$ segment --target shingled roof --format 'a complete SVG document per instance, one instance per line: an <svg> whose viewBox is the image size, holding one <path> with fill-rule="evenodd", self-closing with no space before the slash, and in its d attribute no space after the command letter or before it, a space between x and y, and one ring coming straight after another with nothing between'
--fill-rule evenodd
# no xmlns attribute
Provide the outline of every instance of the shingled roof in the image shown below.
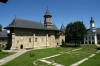
<svg viewBox="0 0 100 66"><path fill-rule="evenodd" d="M7 30L2 30L4 31L0 32L0 38L6 38L7 36Z"/></svg>
<svg viewBox="0 0 100 66"><path fill-rule="evenodd" d="M65 33L65 25L64 27L63 23L60 29L61 32Z"/></svg>
<svg viewBox="0 0 100 66"><path fill-rule="evenodd" d="M34 21L27 20L16 18L12 21L12 23L8 25L8 26L3 29L7 29L16 28L21 28L34 29L47 30L58 30L58 28L56 26L52 25L52 29L46 28L42 23Z"/></svg>
<svg viewBox="0 0 100 66"><path fill-rule="evenodd" d="M48 16L52 17L52 16L49 11L47 7L47 9L45 13L44 17Z"/></svg>
<svg viewBox="0 0 100 66"><path fill-rule="evenodd" d="M100 34L100 28L96 28L96 34Z"/></svg>
<svg viewBox="0 0 100 66"><path fill-rule="evenodd" d="M96 28L96 34L100 34L100 28ZM87 29L87 31L90 31L92 29Z"/></svg>

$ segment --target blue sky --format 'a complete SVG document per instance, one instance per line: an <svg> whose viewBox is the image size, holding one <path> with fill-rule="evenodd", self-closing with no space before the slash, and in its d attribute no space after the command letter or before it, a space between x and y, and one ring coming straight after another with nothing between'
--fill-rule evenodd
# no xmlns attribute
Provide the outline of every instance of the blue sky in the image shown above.
<svg viewBox="0 0 100 66"><path fill-rule="evenodd" d="M3 27L5 27L12 22L15 17L16 14L16 18L18 18L30 20L41 22L40 21L43 23L44 19L43 17L47 7L48 7L49 10L52 15L52 22L56 24L59 29L62 23L62 21L65 26L68 24L68 23L76 21L83 21L86 27L89 28L90 26L90 21L89 23L91 16L94 18L95 24L96 27L100 27L99 23L100 21L100 0L9 0L6 4L0 3L0 25L1 23Z"/></svg>

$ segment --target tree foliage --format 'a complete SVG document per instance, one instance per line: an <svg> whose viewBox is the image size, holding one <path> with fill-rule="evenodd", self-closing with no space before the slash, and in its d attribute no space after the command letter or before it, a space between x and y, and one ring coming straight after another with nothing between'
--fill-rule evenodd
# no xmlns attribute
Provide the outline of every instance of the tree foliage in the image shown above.
<svg viewBox="0 0 100 66"><path fill-rule="evenodd" d="M74 22L72 24L72 22L68 24L65 31L66 37L66 41L68 41L75 42L75 45L80 45L80 44L82 41L87 32L86 29L85 24L84 26L83 22L79 21Z"/></svg>
<svg viewBox="0 0 100 66"><path fill-rule="evenodd" d="M0 0L0 2L5 3L7 3L8 0Z"/></svg>
<svg viewBox="0 0 100 66"><path fill-rule="evenodd" d="M0 31L2 31L2 25L0 23Z"/></svg>

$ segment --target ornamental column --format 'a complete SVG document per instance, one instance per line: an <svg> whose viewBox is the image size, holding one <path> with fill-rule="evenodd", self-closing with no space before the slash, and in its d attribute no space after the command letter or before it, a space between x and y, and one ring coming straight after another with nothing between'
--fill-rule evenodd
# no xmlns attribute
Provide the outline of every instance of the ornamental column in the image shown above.
<svg viewBox="0 0 100 66"><path fill-rule="evenodd" d="M12 33L12 41L11 45L12 43L11 49L16 49L15 46L15 33Z"/></svg>
<svg viewBox="0 0 100 66"><path fill-rule="evenodd" d="M35 45L35 34L33 32L33 49Z"/></svg>
<svg viewBox="0 0 100 66"><path fill-rule="evenodd" d="M95 44L97 44L97 36L95 32L94 39Z"/></svg>
<svg viewBox="0 0 100 66"><path fill-rule="evenodd" d="M48 34L46 34L46 47L48 47Z"/></svg>

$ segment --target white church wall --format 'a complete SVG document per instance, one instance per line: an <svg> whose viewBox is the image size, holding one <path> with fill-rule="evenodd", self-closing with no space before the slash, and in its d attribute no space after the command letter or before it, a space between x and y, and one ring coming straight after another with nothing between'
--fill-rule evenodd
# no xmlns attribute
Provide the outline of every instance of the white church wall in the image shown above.
<svg viewBox="0 0 100 66"><path fill-rule="evenodd" d="M92 33L88 33L84 38L84 43L91 44L97 44L97 37L95 33L91 32Z"/></svg>

